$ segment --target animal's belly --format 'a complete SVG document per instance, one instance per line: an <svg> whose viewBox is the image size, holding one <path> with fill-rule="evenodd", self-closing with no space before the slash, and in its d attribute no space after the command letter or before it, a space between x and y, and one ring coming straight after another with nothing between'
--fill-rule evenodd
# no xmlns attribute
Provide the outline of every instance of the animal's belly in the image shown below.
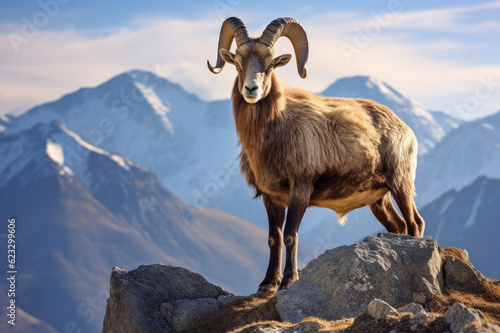
<svg viewBox="0 0 500 333"><path fill-rule="evenodd" d="M355 192L346 197L335 199L313 199L310 201L310 205L332 209L340 215L344 215L353 210L359 208L369 205L373 204L381 198L389 191L384 187L382 188L360 191Z"/></svg>

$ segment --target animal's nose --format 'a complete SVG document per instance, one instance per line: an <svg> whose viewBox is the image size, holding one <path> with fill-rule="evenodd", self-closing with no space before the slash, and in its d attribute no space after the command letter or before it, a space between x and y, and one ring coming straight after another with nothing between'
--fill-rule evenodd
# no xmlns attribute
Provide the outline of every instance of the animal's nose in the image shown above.
<svg viewBox="0 0 500 333"><path fill-rule="evenodd" d="M258 87L255 85L256 86L248 87L250 86L245 86L245 89L250 92L255 91L253 90L257 90Z"/></svg>

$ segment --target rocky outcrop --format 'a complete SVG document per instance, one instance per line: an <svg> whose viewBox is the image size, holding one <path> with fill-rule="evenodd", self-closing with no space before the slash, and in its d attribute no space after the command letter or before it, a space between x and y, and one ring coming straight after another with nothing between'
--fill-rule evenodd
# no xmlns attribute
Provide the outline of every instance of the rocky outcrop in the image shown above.
<svg viewBox="0 0 500 333"><path fill-rule="evenodd" d="M474 292L481 293L485 291L483 285L485 278L479 271L465 262L461 260L456 258L448 257L444 264L444 271L446 275L446 282L445 286L447 289Z"/></svg>
<svg viewBox="0 0 500 333"><path fill-rule="evenodd" d="M299 280L287 290L279 291L277 295L277 308L283 321L298 322L307 317L314 316L330 320L354 317L366 308L372 299L383 299L394 307L399 307L412 302L423 303L437 293L441 293L444 285L440 248L437 242L430 237L418 238L387 233L382 233L375 237L368 237L358 243L329 250L308 264L302 271Z"/></svg>
<svg viewBox="0 0 500 333"><path fill-rule="evenodd" d="M193 320L204 314L214 311L237 299L243 298L243 296L223 295L216 298L198 298L193 300L189 299L183 299L166 302L161 304L160 310L167 322L177 331L184 331L193 321Z"/></svg>
<svg viewBox="0 0 500 333"><path fill-rule="evenodd" d="M328 331L337 333L348 332L440 332L463 333L478 333L483 332L500 333L500 327L485 323L484 315L478 310L471 309L459 303L454 304L444 315L440 316L426 312L422 306L414 303L409 304L398 309L394 308L382 300L373 299L364 311L350 321L326 322L320 320L308 319L298 324L288 325L277 323L258 323L246 327L238 332L245 333L292 333L307 332Z"/></svg>
<svg viewBox="0 0 500 333"><path fill-rule="evenodd" d="M260 332L311 332L321 330L340 332L382 331L431 332L500 332L495 314L500 307L490 300L500 299L500 283L492 283L497 296L491 296L491 282L472 266L465 251L454 248L441 250L437 242L430 237L416 238L386 233L382 233L374 237L369 237L358 243L329 250L308 264L302 271L299 280L287 290L279 291L274 295L257 294L244 297L235 296L208 282L200 275L182 268L164 265L140 266L137 270L127 271L114 267L111 277L111 289L104 324L104 332L207 332L211 331ZM456 298L443 296L448 293L484 296L489 293L485 316L481 311L459 303Z"/></svg>
<svg viewBox="0 0 500 333"><path fill-rule="evenodd" d="M156 265L144 265L134 270L126 271L114 266L111 276L110 287L110 296L107 302L107 307L104 321L103 332L120 332L124 333L151 332L176 332L184 328L193 319L206 311L212 311L232 300L230 295L221 288L210 283L200 275L186 269L167 265L158 264ZM190 302L192 310L186 309L186 302Z"/></svg>

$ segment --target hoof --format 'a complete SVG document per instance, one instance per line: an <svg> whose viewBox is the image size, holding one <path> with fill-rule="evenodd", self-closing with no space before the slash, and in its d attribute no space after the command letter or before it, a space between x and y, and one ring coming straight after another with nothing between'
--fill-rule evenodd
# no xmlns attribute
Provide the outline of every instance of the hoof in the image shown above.
<svg viewBox="0 0 500 333"><path fill-rule="evenodd" d="M279 290L285 290L291 287L296 280L298 280L298 277L293 276L293 277L283 279L279 287Z"/></svg>
<svg viewBox="0 0 500 333"><path fill-rule="evenodd" d="M279 287L281 282L281 277L279 280L267 281L267 279L264 280L259 286L258 291L261 292L275 292L277 291Z"/></svg>
<svg viewBox="0 0 500 333"><path fill-rule="evenodd" d="M261 284L259 287L258 291L266 292L267 293L271 293L276 292L277 289L278 291L279 284L271 284L267 283L269 284Z"/></svg>

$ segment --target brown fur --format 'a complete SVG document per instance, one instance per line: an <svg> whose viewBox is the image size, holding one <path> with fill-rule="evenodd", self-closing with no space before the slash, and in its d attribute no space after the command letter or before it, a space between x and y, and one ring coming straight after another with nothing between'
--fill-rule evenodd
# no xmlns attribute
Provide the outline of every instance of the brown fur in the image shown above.
<svg viewBox="0 0 500 333"><path fill-rule="evenodd" d="M413 198L417 151L417 142L412 130L388 108L370 100L323 97L304 90L282 86L272 68L286 64L279 57L273 59L274 51L253 37L249 42L240 45L234 55L226 51L224 58L235 65L238 73L233 90L233 107L235 123L241 146L240 162L241 170L250 186L254 188L257 196L264 194L264 201L269 217L269 241L271 253L268 270L259 290L274 290L282 279L280 288L287 288L298 278L296 258L299 225L307 207L314 206L329 208L337 212L341 223L348 212L369 205L376 218L391 232L422 237L425 223L417 211ZM281 276L281 237L286 245L286 262L283 280ZM402 213L403 218L396 212L388 192L392 194Z"/></svg>

